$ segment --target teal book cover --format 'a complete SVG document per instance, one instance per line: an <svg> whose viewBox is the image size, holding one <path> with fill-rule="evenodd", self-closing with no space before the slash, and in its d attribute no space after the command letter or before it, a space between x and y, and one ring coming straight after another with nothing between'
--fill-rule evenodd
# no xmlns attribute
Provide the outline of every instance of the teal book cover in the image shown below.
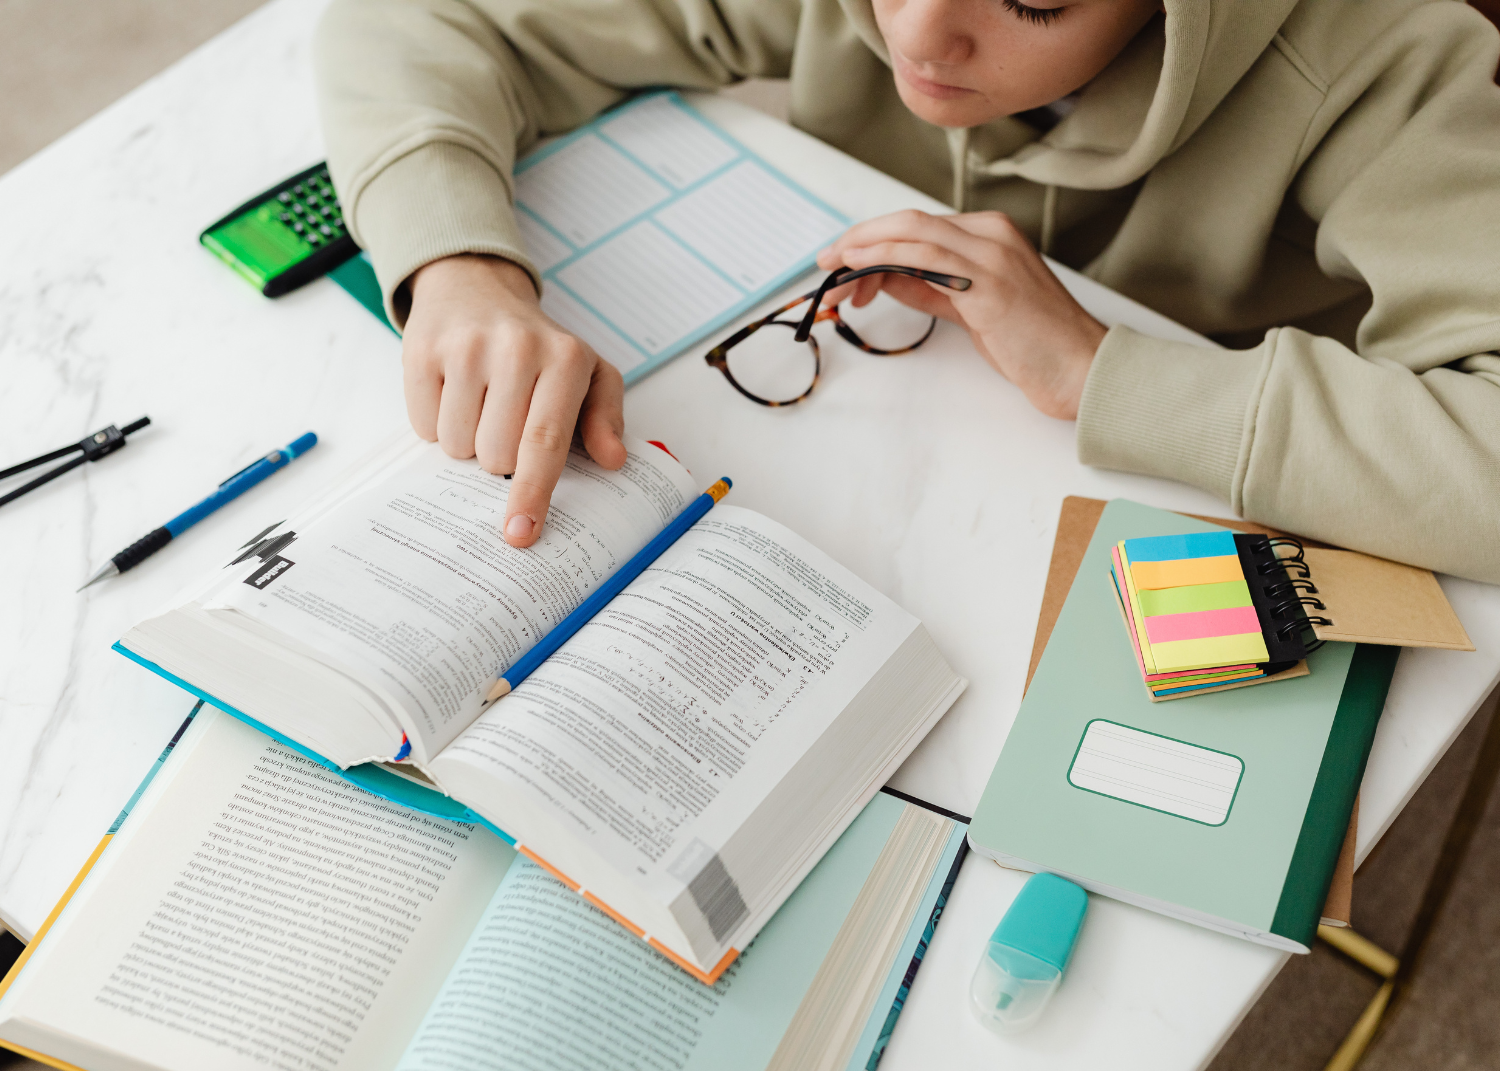
<svg viewBox="0 0 1500 1071"><path fill-rule="evenodd" d="M1309 675L1154 705L1144 690L1110 582L1110 548L1122 538L1219 531L1221 527L1121 499L1106 507L975 815L969 838L974 851L1022 869L1054 872L1103 895L1289 951L1306 952L1313 939L1398 653L1397 648L1328 643L1308 656Z"/></svg>

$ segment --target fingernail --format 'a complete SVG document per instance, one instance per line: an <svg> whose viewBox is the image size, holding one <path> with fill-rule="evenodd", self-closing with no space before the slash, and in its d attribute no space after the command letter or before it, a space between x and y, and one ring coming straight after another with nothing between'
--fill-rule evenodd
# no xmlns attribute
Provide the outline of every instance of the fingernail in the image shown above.
<svg viewBox="0 0 1500 1071"><path fill-rule="evenodd" d="M530 517L519 513L510 517L506 523L505 530L506 536L512 539L526 539L533 533L534 523Z"/></svg>

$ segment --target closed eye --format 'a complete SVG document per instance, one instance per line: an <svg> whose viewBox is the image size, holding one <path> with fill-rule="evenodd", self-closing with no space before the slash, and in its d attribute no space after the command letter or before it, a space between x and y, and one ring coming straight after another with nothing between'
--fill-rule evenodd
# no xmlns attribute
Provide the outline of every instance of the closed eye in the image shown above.
<svg viewBox="0 0 1500 1071"><path fill-rule="evenodd" d="M1048 25L1053 23L1061 17L1066 8L1040 8L1028 6L1016 0L1002 0L1003 6L1019 18L1037 25Z"/></svg>

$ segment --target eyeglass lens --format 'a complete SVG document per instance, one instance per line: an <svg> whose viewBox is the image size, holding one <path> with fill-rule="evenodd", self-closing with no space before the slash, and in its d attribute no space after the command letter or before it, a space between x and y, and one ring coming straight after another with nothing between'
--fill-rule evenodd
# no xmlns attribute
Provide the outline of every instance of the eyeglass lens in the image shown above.
<svg viewBox="0 0 1500 1071"><path fill-rule="evenodd" d="M771 321L728 350L726 357L729 373L738 386L755 398L773 404L784 405L801 399L813 387L819 372L818 335L827 341L837 328L829 322L820 323L806 342L800 343L794 339L798 309L786 314L789 321ZM900 354L923 342L933 327L932 318L881 293L865 307L857 308L847 301L839 307L839 320L855 336L851 338L842 331L845 341L875 354Z"/></svg>
<svg viewBox="0 0 1500 1071"><path fill-rule="evenodd" d="M869 303L860 309L847 301L839 306L839 317L858 337L863 345L875 350L897 353L908 349L924 340L932 326L932 317L902 304L882 291Z"/></svg>
<svg viewBox="0 0 1500 1071"><path fill-rule="evenodd" d="M786 404L799 399L813 386L818 374L818 344L815 337L801 344L794 339L796 324L773 320L727 351L726 358L729 374L740 388L760 400L775 404Z"/></svg>

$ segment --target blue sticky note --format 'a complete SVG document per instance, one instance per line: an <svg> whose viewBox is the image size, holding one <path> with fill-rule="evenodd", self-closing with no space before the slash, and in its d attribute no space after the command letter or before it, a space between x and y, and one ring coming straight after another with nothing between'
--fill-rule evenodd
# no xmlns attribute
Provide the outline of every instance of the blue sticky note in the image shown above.
<svg viewBox="0 0 1500 1071"><path fill-rule="evenodd" d="M1208 557L1231 556L1237 554L1232 531L1213 532L1129 539L1125 541L1126 554L1131 562L1163 561Z"/></svg>

